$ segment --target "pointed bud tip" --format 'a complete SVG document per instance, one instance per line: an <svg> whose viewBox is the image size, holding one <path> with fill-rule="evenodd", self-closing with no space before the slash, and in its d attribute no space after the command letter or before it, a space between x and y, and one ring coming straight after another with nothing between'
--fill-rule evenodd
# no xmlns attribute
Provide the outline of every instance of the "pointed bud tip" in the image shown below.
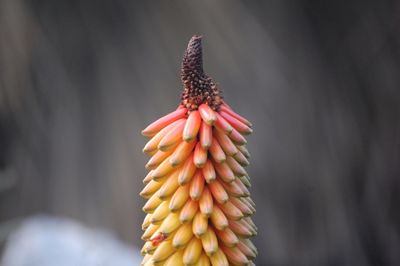
<svg viewBox="0 0 400 266"><path fill-rule="evenodd" d="M200 40L204 37L201 35L195 34L197 35L193 35L190 40L189 43L189 44L196 41L202 41Z"/></svg>

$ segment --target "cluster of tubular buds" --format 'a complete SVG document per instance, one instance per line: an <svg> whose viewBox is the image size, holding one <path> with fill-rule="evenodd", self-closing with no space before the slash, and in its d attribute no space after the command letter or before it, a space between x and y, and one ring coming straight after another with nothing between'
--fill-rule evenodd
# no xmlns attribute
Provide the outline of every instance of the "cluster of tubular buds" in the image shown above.
<svg viewBox="0 0 400 266"><path fill-rule="evenodd" d="M142 226L144 232L142 239L146 241L142 249L144 257L142 265L164 265L168 266L191 265L212 265L216 266L241 265L252 265L257 252L249 237L256 235L257 228L250 217L255 211L255 203L251 200L248 188L250 184L248 175L244 168L248 163L249 154L245 146L247 140L242 136L252 132L251 123L222 102L217 112L205 104L201 104L197 110L190 111L181 105L177 110L161 118L147 127L141 134L151 138L144 148L144 152L152 156L146 166L150 171L144 180L145 187L140 195L148 200L143 209L147 214Z"/></svg>

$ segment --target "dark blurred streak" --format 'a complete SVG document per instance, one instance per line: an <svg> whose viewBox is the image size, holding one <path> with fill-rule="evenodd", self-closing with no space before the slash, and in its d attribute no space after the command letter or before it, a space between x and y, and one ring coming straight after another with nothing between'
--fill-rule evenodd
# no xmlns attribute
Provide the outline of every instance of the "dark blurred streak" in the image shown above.
<svg viewBox="0 0 400 266"><path fill-rule="evenodd" d="M398 265L400 261L399 207L400 183L400 38L399 3L395 1L234 1L77 1L5 1L0 2L0 216L2 223L41 212L72 217L92 226L104 226L116 231L122 239L140 246L141 225L143 200L139 199L146 157L140 153L146 140L139 133L149 122L173 109L178 103L181 87L179 76L180 60L188 39L194 34L203 34L205 71L219 83L228 102L240 113L252 120L255 131L248 141L253 160L249 170L252 180L252 192L257 204L256 222L260 232L254 240L260 251L256 265Z"/></svg>

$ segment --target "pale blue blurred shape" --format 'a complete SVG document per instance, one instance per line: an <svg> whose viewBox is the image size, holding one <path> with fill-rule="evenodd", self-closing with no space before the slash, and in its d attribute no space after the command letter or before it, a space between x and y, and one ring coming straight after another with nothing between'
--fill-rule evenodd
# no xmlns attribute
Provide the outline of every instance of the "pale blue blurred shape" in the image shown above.
<svg viewBox="0 0 400 266"><path fill-rule="evenodd" d="M77 222L70 219L47 216L40 215L25 220L17 230L10 235L6 245L1 265L4 266L125 266L140 265L141 257L138 250L122 242L109 232L99 229L91 229L82 225Z"/></svg>

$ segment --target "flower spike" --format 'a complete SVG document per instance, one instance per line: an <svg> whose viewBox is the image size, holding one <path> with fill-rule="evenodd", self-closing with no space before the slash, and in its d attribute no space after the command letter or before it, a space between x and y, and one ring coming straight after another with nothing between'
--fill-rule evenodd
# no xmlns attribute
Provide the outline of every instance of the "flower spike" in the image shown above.
<svg viewBox="0 0 400 266"><path fill-rule="evenodd" d="M245 135L252 133L252 124L245 118L236 113L223 101L218 85L203 71L202 49L201 36L194 35L191 39L184 54L181 71L183 90L178 108L165 116L152 123L141 132L150 139L142 151L151 156L146 166L150 171L143 181L145 185L140 195L148 201L143 208L147 215L141 227L144 231L142 238L145 242L142 252L144 258L141 265L165 265L169 266L190 265L207 265L218 266L241 265L254 265L253 261L257 254L257 250L249 238L257 234L257 228L251 218L255 211L255 205L250 196L250 180L245 167L249 165L250 154L247 149Z"/></svg>

